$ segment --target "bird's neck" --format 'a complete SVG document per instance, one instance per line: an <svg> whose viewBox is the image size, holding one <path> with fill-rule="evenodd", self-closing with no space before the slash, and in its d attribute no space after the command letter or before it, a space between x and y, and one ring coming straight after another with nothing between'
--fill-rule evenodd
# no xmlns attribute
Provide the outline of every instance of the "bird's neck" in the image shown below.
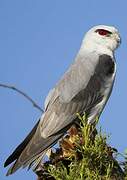
<svg viewBox="0 0 127 180"><path fill-rule="evenodd" d="M85 52L90 53L96 53L100 55L105 54L110 55L108 56L114 57L114 52L112 50L105 46L101 44L93 43L83 42L80 49L80 50L81 55L83 53L87 53Z"/></svg>

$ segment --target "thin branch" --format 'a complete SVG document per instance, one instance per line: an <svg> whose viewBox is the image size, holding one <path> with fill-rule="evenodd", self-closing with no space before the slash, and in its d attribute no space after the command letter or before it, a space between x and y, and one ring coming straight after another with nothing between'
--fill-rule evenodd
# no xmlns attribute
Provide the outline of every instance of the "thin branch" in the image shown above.
<svg viewBox="0 0 127 180"><path fill-rule="evenodd" d="M23 96L29 101L33 104L34 107L38 109L42 112L45 112L43 110L32 98L22 91L11 85L1 84L0 82L0 87L7 88L13 90L17 92Z"/></svg>

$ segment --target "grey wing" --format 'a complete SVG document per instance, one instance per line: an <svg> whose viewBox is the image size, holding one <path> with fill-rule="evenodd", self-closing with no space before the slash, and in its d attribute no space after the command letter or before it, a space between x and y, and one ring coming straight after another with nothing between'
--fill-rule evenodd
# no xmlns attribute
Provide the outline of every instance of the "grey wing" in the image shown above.
<svg viewBox="0 0 127 180"><path fill-rule="evenodd" d="M52 97L51 97L47 112L43 120L41 132L42 132L42 136L46 138L51 136L61 130L64 130L64 127L68 126L76 117L76 112L84 112L90 113L99 103L103 102L97 110L99 114L101 110L102 110L110 94L114 80L114 77L115 65L114 61L110 56L106 55L102 55L97 58L99 59L95 59L93 60L97 63L95 64L91 58L86 58L86 59L82 61L82 59L77 63L74 64L69 71L65 74L63 78L58 84L52 95L54 96ZM83 62L88 62L86 63Z"/></svg>
<svg viewBox="0 0 127 180"><path fill-rule="evenodd" d="M26 147L22 152L18 159L16 165L15 163L15 167L12 168L11 173L15 172L16 170L22 166L24 166L28 165L37 159L38 159L38 156L42 156L44 151L51 147L59 138L61 138L68 129L72 124L71 124L75 118L76 114L75 116L76 109L78 111L82 105L78 106L75 101L73 104L62 104L57 100L51 109L47 111L42 119L41 119L35 134Z"/></svg>
<svg viewBox="0 0 127 180"><path fill-rule="evenodd" d="M87 91L84 95L84 91L83 91L87 86L90 79L93 75L96 64L94 64L92 60L93 57L83 57L83 60L79 55L77 60L76 58L76 61L69 69L53 90L52 89L46 99L45 104L46 111L43 115L40 122L37 130L34 136L27 147L22 154L20 158L20 162L25 162L32 158L37 154L38 154L42 151L43 151L56 141L58 138L64 134L76 117L76 112L82 112L84 108L84 100L85 98L87 102L88 101L87 96ZM97 58L95 55L94 59L97 64ZM27 159L25 154L29 155ZM83 98L79 96L86 96ZM57 134L56 136L54 135Z"/></svg>
<svg viewBox="0 0 127 180"><path fill-rule="evenodd" d="M46 111L48 107L48 105L49 105L55 91L55 88L54 88L50 90L45 100L44 105L44 110Z"/></svg>
<svg viewBox="0 0 127 180"><path fill-rule="evenodd" d="M82 112L84 108L85 105L87 105L87 101L88 101L87 97L88 93L85 89L88 85L91 78L94 74L96 66L99 60L98 56L96 54L94 55L89 56L83 56L78 55L75 62L74 63L64 75L63 77L58 83L54 89L50 92L46 101L48 105L46 113L42 123L42 136L46 138L47 137L48 137L67 126L68 125L74 120L76 116L76 112ZM83 98L79 96L81 96L86 96ZM86 101L86 102L84 105L84 101Z"/></svg>
<svg viewBox="0 0 127 180"><path fill-rule="evenodd" d="M61 102L67 103L71 101L79 92L87 86L90 79L93 75L95 71L96 65L97 65L99 60L99 56L93 53L87 55L82 57L80 54L77 57L75 62L74 63L64 75L60 82L58 84L56 88L56 90L59 95Z"/></svg>

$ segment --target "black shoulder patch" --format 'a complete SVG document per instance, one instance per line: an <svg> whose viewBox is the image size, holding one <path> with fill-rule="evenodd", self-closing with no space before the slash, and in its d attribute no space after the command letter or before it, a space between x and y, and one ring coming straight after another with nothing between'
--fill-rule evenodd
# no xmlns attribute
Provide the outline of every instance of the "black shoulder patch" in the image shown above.
<svg viewBox="0 0 127 180"><path fill-rule="evenodd" d="M104 54L105 55L101 55L99 58L99 63L96 68L96 72L100 72L101 74L101 72L105 74L107 76L109 76L113 74L115 69L115 63L112 58L111 56Z"/></svg>

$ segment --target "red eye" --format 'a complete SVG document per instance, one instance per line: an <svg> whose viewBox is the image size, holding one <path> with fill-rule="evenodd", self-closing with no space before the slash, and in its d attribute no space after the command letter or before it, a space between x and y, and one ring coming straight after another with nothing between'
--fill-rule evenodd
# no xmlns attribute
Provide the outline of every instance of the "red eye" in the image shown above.
<svg viewBox="0 0 127 180"><path fill-rule="evenodd" d="M94 32L96 32L101 35L104 36L112 34L110 31L103 29L98 29Z"/></svg>

